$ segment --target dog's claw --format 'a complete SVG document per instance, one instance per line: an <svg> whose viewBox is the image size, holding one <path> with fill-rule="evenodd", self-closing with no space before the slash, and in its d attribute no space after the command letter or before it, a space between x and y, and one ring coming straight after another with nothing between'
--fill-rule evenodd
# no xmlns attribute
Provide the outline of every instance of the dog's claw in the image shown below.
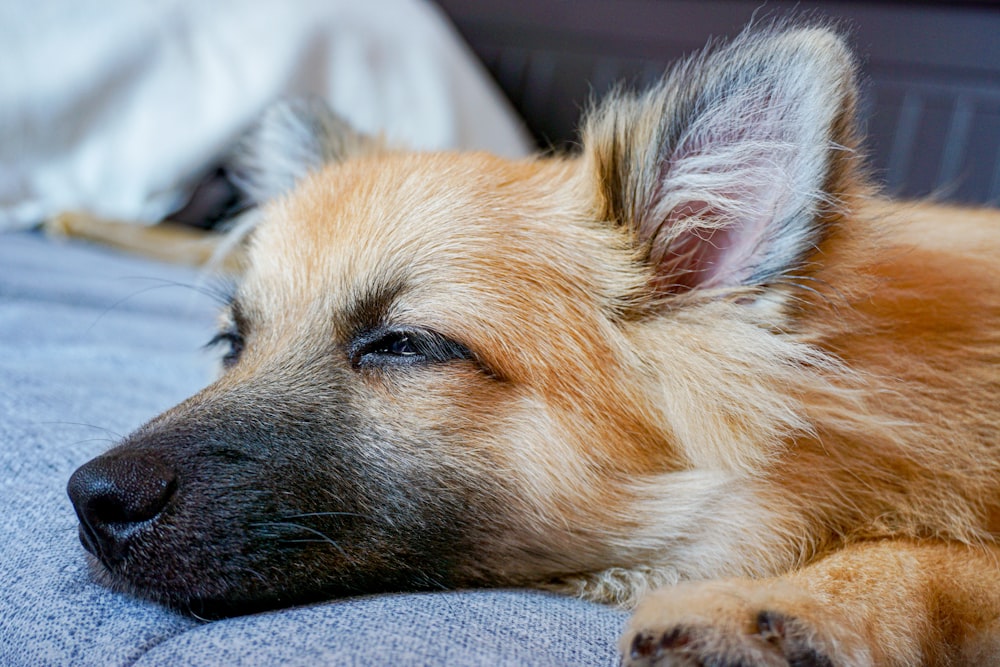
<svg viewBox="0 0 1000 667"><path fill-rule="evenodd" d="M757 624L758 634L766 641L773 644L780 642L783 638L785 633L785 617L775 612L764 610L759 613L757 619Z"/></svg>
<svg viewBox="0 0 1000 667"><path fill-rule="evenodd" d="M638 633L631 642L629 653L630 659L634 661L646 660L650 659L654 662L660 659L669 651L687 646L691 641L691 635L687 629L680 627L675 627L659 636L644 632Z"/></svg>
<svg viewBox="0 0 1000 667"><path fill-rule="evenodd" d="M640 632L633 639L629 653L630 657L634 660L650 657L653 653L656 647L656 643L653 636L649 634Z"/></svg>

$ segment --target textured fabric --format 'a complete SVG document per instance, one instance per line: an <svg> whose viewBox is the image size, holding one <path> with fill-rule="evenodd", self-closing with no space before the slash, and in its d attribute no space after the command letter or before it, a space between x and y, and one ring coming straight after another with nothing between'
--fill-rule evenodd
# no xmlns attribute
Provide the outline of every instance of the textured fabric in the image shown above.
<svg viewBox="0 0 1000 667"><path fill-rule="evenodd" d="M193 178L216 161L268 104L281 97L308 94L320 96L360 129L410 147L483 149L509 156L524 155L531 142L494 84L433 3L410 0L212 0L100 1L36 0L0 3L0 229L30 226L67 209L127 220L157 221L184 201Z"/></svg>
<svg viewBox="0 0 1000 667"><path fill-rule="evenodd" d="M375 596L206 623L104 588L90 576L64 486L74 468L109 447L116 437L198 389L212 377L213 354L198 350L214 331L214 304L195 272L149 262L82 245L54 244L32 233L0 235L0 522L0 665L320 665L615 665L614 643L625 617L621 612L567 598L526 591L497 591Z"/></svg>

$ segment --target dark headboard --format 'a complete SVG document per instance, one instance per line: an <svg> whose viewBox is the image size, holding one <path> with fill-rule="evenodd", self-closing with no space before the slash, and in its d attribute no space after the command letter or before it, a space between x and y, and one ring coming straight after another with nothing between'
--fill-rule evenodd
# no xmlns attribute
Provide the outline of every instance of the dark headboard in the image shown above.
<svg viewBox="0 0 1000 667"><path fill-rule="evenodd" d="M733 35L754 18L765 20L791 12L833 18L846 30L863 58L864 90L863 112L869 136L868 150L874 166L891 194L906 196L934 196L955 201L1000 204L1000 2L804 2L745 0L438 0L520 112L541 146L562 145L573 140L580 111L592 95L599 95L619 79L639 84L658 78L667 63L703 45L710 36Z"/></svg>

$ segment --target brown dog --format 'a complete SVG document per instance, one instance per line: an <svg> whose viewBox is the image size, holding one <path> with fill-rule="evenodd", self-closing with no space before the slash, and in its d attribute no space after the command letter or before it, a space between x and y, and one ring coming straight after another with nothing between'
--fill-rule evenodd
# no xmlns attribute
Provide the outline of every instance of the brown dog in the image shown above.
<svg viewBox="0 0 1000 667"><path fill-rule="evenodd" d="M539 586L638 608L621 644L627 665L973 665L1000 659L1000 553L993 536L1000 527L1000 219L995 214L879 201L864 183L856 155L854 62L839 38L822 28L764 30L710 50L676 67L659 86L641 95L616 94L588 115L581 156L511 162L481 154L396 153L348 132L312 106L287 107L266 124L257 163L264 196L300 180L293 193L269 206L249 242L248 265L216 341L227 346L221 379L151 422L75 473L68 488L81 519L81 538L114 584L182 608L231 612L365 591L481 586Z"/></svg>

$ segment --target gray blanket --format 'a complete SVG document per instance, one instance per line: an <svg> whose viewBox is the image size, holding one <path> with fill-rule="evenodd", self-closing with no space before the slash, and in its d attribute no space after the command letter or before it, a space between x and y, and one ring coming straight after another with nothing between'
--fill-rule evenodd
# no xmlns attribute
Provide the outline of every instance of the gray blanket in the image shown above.
<svg viewBox="0 0 1000 667"><path fill-rule="evenodd" d="M0 522L0 665L193 665L234 664L273 665L357 664L446 665L617 665L614 643L626 616L621 612L576 600L528 591L487 591L369 596L208 623L108 590L91 579L77 536L76 519L65 494L65 482L76 467L110 446L120 436L207 383L213 371L213 355L199 348L213 333L215 306L196 273L82 245L53 243L33 233L0 235Z"/></svg>

